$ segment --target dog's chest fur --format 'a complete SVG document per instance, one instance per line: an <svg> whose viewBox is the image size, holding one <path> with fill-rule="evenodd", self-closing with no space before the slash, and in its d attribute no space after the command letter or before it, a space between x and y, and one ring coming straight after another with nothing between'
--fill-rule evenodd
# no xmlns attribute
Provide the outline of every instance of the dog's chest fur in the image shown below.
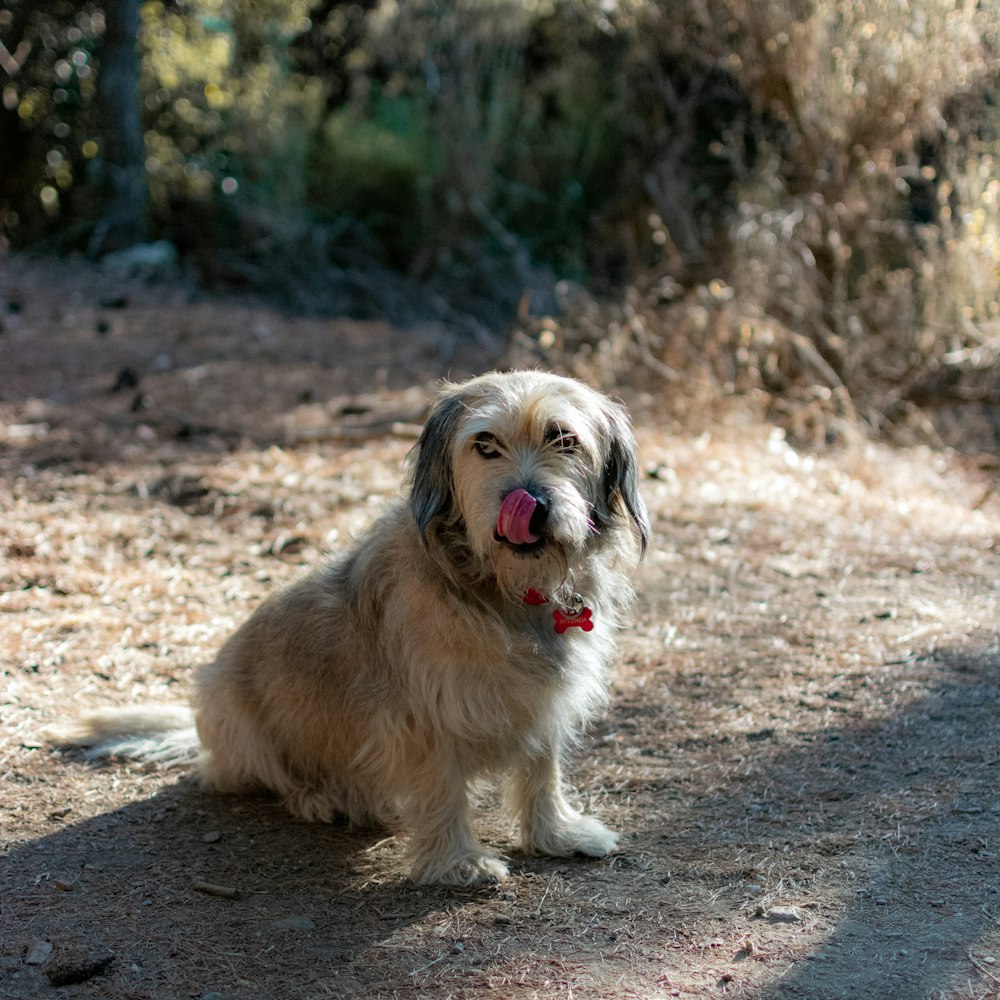
<svg viewBox="0 0 1000 1000"><path fill-rule="evenodd" d="M356 698L378 714L380 708L372 703L372 692L383 691L429 725L447 727L455 737L467 732L478 745L501 747L534 742L555 725L568 734L603 701L607 666L612 652L619 608L605 601L593 607L594 627L587 633L576 627L558 635L551 605L518 605L483 585L465 592L445 583L434 567L403 507L387 512L380 527L362 539L353 553L324 571L332 604L340 593L352 595L346 612L355 618L353 633L371 637L368 649L351 651L369 659L359 676L365 687L356 688L343 676L342 695ZM341 676L346 665L340 657L330 667ZM371 686L372 676L385 678L385 685Z"/></svg>

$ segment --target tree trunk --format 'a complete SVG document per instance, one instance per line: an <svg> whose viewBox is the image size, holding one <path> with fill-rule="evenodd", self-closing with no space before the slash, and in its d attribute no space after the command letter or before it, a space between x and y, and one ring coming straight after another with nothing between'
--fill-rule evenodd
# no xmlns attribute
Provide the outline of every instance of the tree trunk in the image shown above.
<svg viewBox="0 0 1000 1000"><path fill-rule="evenodd" d="M147 236L147 193L139 79L139 58L137 46L140 23L140 0L109 0L105 5L105 31L102 42L97 81L97 104L100 117L102 175L100 179L102 212L90 242L90 251L95 254L143 242Z"/></svg>

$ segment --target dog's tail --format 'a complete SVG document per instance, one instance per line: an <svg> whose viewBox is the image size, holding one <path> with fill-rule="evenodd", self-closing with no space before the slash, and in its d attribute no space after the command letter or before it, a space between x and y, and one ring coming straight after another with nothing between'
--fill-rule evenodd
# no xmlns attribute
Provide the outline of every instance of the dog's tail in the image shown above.
<svg viewBox="0 0 1000 1000"><path fill-rule="evenodd" d="M83 716L65 725L51 727L45 734L50 742L63 748L84 748L87 760L96 760L123 757L153 764L160 767L189 766L197 762L202 751L191 708L178 705L144 704L131 706L104 708Z"/></svg>

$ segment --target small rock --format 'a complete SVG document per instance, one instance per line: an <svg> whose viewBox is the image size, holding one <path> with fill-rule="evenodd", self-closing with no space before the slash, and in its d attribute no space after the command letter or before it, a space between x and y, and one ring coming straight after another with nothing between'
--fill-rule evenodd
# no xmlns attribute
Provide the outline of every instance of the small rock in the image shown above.
<svg viewBox="0 0 1000 1000"><path fill-rule="evenodd" d="M149 243L139 244L106 254L102 260L102 269L107 273L122 276L138 276L155 277L171 271L178 263L179 255L175 246L166 239Z"/></svg>
<svg viewBox="0 0 1000 1000"><path fill-rule="evenodd" d="M73 891L75 888L75 884L64 880L54 879L51 884L58 890L66 892Z"/></svg>
<svg viewBox="0 0 1000 1000"><path fill-rule="evenodd" d="M282 929L303 930L315 930L315 923L309 918L305 916L291 916L271 922L271 927Z"/></svg>
<svg viewBox="0 0 1000 1000"><path fill-rule="evenodd" d="M29 965L42 965L47 961L53 950L53 945L49 942L41 939L34 942L30 947L25 958L25 963Z"/></svg>
<svg viewBox="0 0 1000 1000"><path fill-rule="evenodd" d="M497 925L508 925L512 923L512 918L505 914L497 914L494 919L494 923Z"/></svg>
<svg viewBox="0 0 1000 1000"><path fill-rule="evenodd" d="M222 836L219 831L208 831L201 837L203 843L210 844L220 842Z"/></svg>
<svg viewBox="0 0 1000 1000"><path fill-rule="evenodd" d="M768 921L773 922L796 923L800 923L804 921L803 913L796 907L792 906L776 906L768 909L764 915Z"/></svg>

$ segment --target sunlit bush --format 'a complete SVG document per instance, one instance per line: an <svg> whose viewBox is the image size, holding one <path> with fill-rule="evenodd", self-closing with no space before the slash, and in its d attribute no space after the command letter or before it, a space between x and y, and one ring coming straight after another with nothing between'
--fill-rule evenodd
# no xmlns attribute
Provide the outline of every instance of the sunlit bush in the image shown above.
<svg viewBox="0 0 1000 1000"><path fill-rule="evenodd" d="M798 399L839 418L857 415L879 429L908 420L931 400L1000 399L997 389L1000 204L998 6L994 3L958 5L942 0L874 0L850 4L780 0L707 4L692 2L638 5L624 65L629 93L647 96L635 104L630 126L634 198L616 220L622 248L633 238L626 302L610 306L605 324L586 319L590 332L576 345L602 364L643 365L658 378L683 378L684 372L729 391L763 390L774 400ZM968 377L974 368L985 376L973 386Z"/></svg>
<svg viewBox="0 0 1000 1000"><path fill-rule="evenodd" d="M143 4L142 64L148 174L153 210L163 210L174 198L204 198L213 192L233 193L242 189L244 195L283 208L302 209L306 199L306 164L321 105L319 85L289 71L288 47L307 14L309 3L278 0L236 5L218 0L199 0L180 12L157 1Z"/></svg>

